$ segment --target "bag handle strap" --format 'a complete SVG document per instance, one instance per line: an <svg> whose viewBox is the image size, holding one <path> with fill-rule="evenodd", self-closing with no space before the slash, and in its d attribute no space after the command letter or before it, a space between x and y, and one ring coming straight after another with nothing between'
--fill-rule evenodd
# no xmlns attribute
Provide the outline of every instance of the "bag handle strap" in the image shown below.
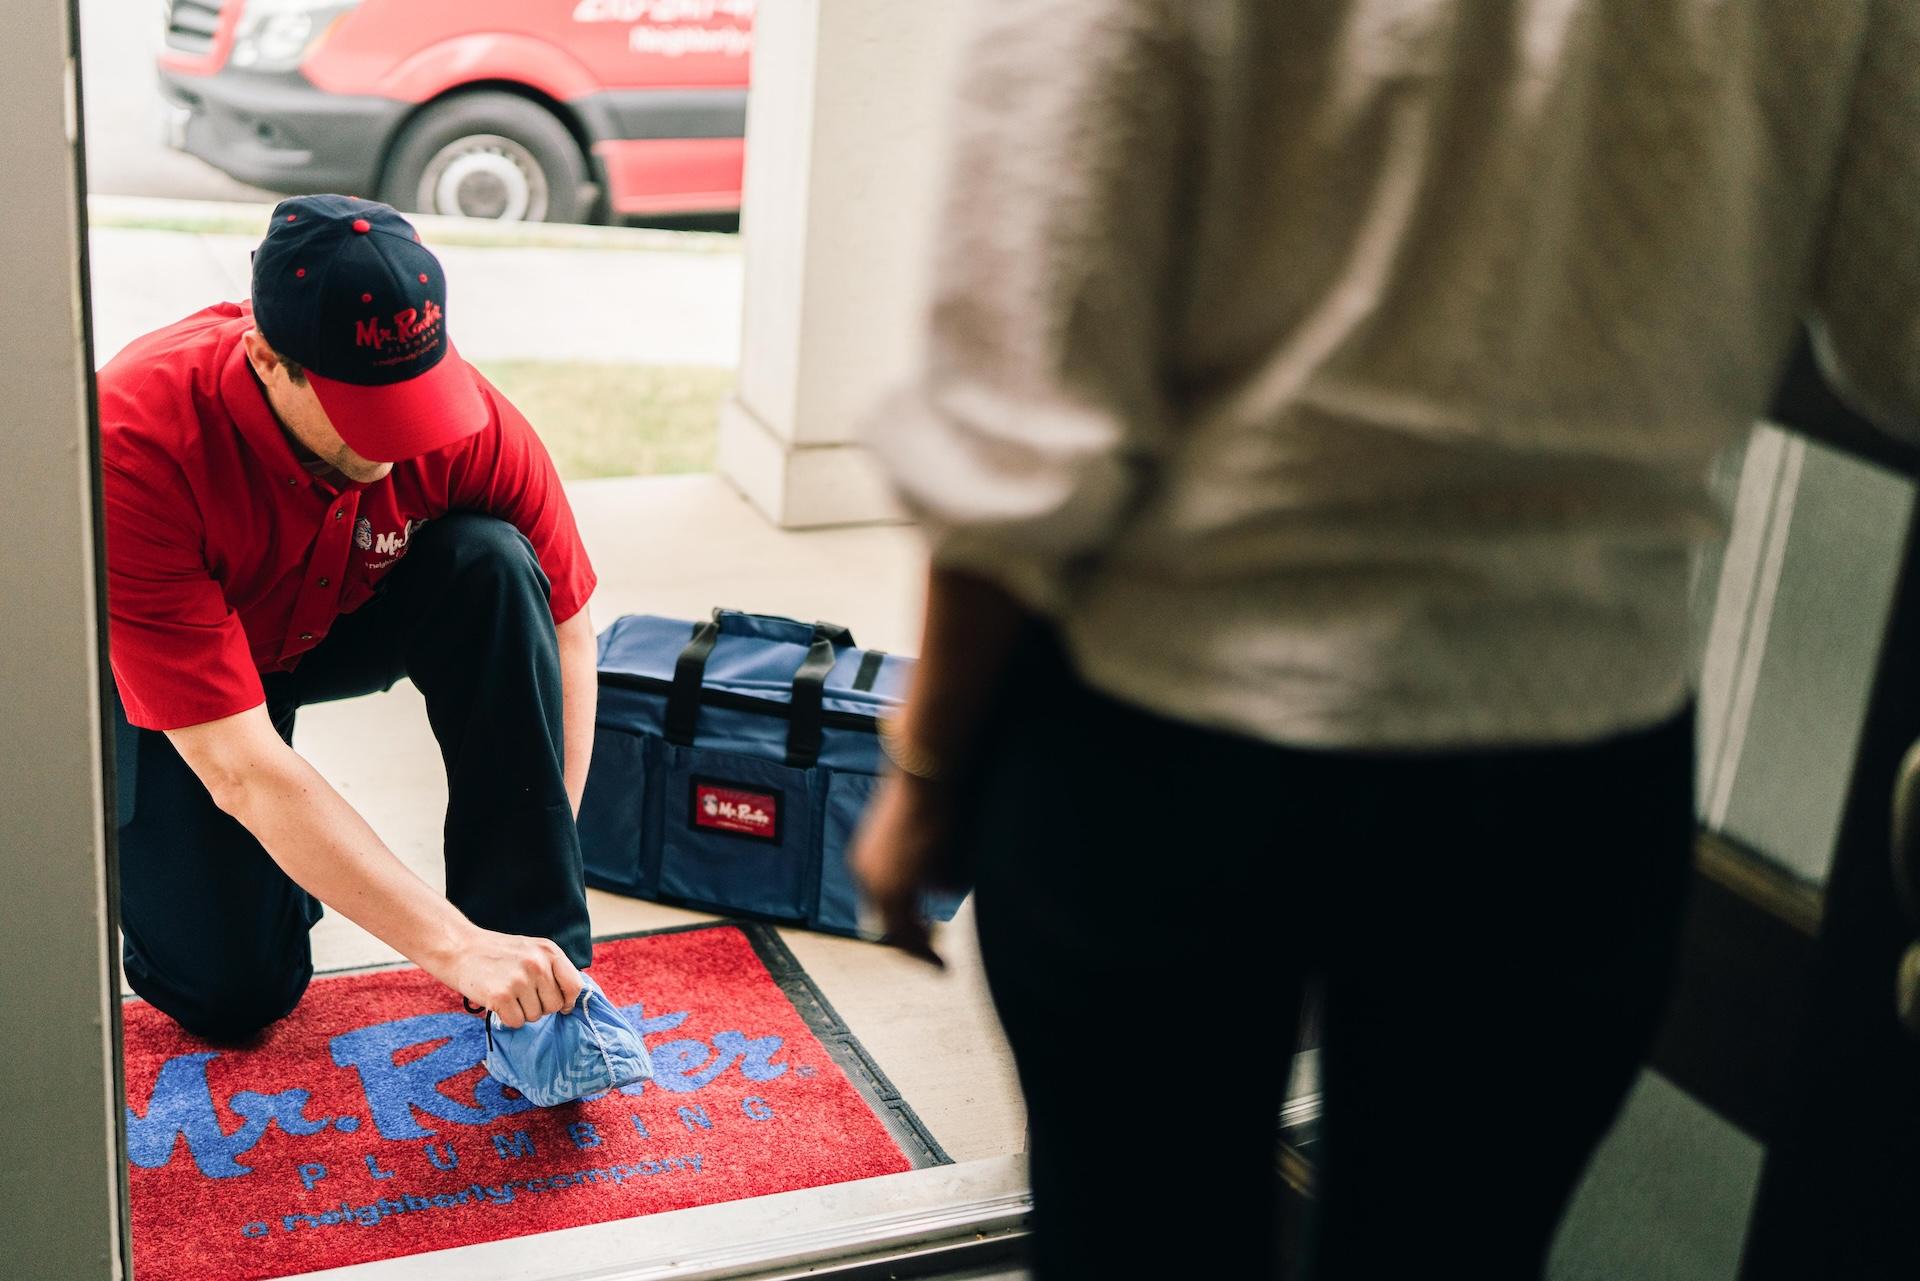
<svg viewBox="0 0 1920 1281"><path fill-rule="evenodd" d="M665 735L669 742L681 746L691 746L696 731L701 691L706 666L720 634L717 610L715 619L696 624L691 638L677 659L666 712Z"/></svg>
<svg viewBox="0 0 1920 1281"><path fill-rule="evenodd" d="M822 743L824 685L836 663L839 650L854 645L850 630L835 623L815 622L807 654L794 676L791 693L787 764L796 768L809 768L817 763ZM706 668L721 632L724 610L715 609L713 618L695 626L692 636L677 659L667 707L665 734L669 743L690 747L694 741Z"/></svg>
<svg viewBox="0 0 1920 1281"><path fill-rule="evenodd" d="M851 645L851 636L844 627L826 623L816 623L807 655L796 673L792 687L786 764L793 768L810 768L817 764L823 741L824 697L825 682L836 665L839 648Z"/></svg>

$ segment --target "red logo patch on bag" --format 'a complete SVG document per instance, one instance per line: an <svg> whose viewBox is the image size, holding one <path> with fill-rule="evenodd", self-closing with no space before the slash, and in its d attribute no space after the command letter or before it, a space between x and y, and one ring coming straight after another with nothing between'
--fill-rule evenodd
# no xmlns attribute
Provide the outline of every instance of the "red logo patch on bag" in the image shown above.
<svg viewBox="0 0 1920 1281"><path fill-rule="evenodd" d="M693 784L692 811L693 826L777 843L780 839L780 792L757 790L705 779L694 779Z"/></svg>

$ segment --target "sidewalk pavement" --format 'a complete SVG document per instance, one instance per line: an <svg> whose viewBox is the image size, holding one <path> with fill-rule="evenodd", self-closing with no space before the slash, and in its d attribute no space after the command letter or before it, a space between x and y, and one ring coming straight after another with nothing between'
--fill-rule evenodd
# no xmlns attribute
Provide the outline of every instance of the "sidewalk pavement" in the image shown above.
<svg viewBox="0 0 1920 1281"><path fill-rule="evenodd" d="M422 234L448 269L452 332L463 355L476 361L510 359L733 368L739 360L743 278L741 256L722 238L700 233L632 232L600 227L568 233L549 228L486 230L441 226L450 220L420 219ZM110 224L128 219L100 219L89 233L96 358L102 365L133 339L215 302L245 299L249 293L250 257L259 236L232 234L253 213L264 232L267 206L219 206L244 216L204 221L198 231L189 217L170 229Z"/></svg>

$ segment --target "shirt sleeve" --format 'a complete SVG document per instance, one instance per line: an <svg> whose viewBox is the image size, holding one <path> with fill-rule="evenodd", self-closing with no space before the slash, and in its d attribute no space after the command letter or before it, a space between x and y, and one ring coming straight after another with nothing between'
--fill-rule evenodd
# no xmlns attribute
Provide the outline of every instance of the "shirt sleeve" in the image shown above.
<svg viewBox="0 0 1920 1281"><path fill-rule="evenodd" d="M102 466L110 664L129 723L152 730L177 729L222 719L259 706L265 699L242 623L206 564L201 535L178 513L191 509L185 499L166 494L160 478L111 464Z"/></svg>
<svg viewBox="0 0 1920 1281"><path fill-rule="evenodd" d="M1920 8L1906 0L1887 0L1874 6L1835 175L1831 211L1816 281L1812 325L1816 351L1834 385L1875 425L1910 440L1920 441L1920 74Z"/></svg>
<svg viewBox="0 0 1920 1281"><path fill-rule="evenodd" d="M560 478L546 448L523 415L475 370L492 412L489 423L455 464L450 481L450 506L457 509L481 511L510 522L528 538L550 583L550 608L556 625L568 621L585 606L597 583Z"/></svg>
<svg viewBox="0 0 1920 1281"><path fill-rule="evenodd" d="M885 402L862 431L902 502L927 530L936 562L990 576L1041 612L1058 612L1075 565L1098 558L1137 500L1144 473L1165 447L1169 410L1166 372L1174 317L1177 233L1192 162L1189 120L1197 96L1183 0L985 0L959 70L920 369L909 386Z"/></svg>

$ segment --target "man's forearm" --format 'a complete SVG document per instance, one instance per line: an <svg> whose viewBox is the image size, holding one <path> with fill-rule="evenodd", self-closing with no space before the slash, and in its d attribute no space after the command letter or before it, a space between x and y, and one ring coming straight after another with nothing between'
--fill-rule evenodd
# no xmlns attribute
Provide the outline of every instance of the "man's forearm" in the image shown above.
<svg viewBox="0 0 1920 1281"><path fill-rule="evenodd" d="M222 799L222 806L247 828L291 879L322 901L443 981L472 939L475 927L441 894L410 870L389 850L362 817L305 760L290 750L263 763Z"/></svg>
<svg viewBox="0 0 1920 1281"><path fill-rule="evenodd" d="M582 984L578 970L552 940L497 932L475 924L390 852L362 817L276 733L263 704L246 711L199 725L168 731L168 738L222 810L243 824L289 878L327 905L381 939L439 981L492 1012L509 1028L571 1006Z"/></svg>
<svg viewBox="0 0 1920 1281"><path fill-rule="evenodd" d="M597 699L597 648L588 611L584 607L566 621L556 626L563 686L563 771L566 791L575 815L579 812L592 753Z"/></svg>

